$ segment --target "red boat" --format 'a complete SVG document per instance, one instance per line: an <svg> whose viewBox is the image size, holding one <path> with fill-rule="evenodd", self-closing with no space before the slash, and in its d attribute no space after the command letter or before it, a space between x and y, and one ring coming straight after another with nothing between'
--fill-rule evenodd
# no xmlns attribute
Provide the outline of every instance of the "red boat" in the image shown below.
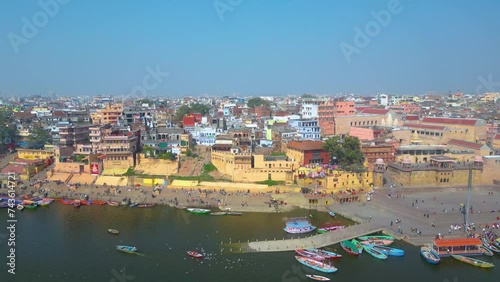
<svg viewBox="0 0 500 282"><path fill-rule="evenodd" d="M73 205L75 201L75 200L64 199L60 199L59 202L65 205Z"/></svg>
<svg viewBox="0 0 500 282"><path fill-rule="evenodd" d="M204 256L204 255L199 253L196 251L187 251L187 254L192 257L197 258L203 258Z"/></svg>
<svg viewBox="0 0 500 282"><path fill-rule="evenodd" d="M305 249L296 249L295 252L301 256L302 256L306 258L318 261L322 261L327 259L325 256L309 251Z"/></svg>
<svg viewBox="0 0 500 282"><path fill-rule="evenodd" d="M105 205L106 203L106 201L98 200L92 200L91 203L92 201L92 205Z"/></svg>

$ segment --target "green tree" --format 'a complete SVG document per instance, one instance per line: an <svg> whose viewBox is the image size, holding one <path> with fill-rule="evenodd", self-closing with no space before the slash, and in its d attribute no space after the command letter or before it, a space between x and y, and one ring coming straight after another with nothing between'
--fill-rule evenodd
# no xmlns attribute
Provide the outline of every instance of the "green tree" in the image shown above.
<svg viewBox="0 0 500 282"><path fill-rule="evenodd" d="M300 98L317 98L317 96L310 94L304 94L300 96L302 97Z"/></svg>
<svg viewBox="0 0 500 282"><path fill-rule="evenodd" d="M343 139L339 136L335 136L327 139L323 144L323 149L327 151L331 154L332 158L336 158L339 164L343 166L357 165L362 164L364 157L361 151L361 145L359 139L356 137L348 136Z"/></svg>
<svg viewBox="0 0 500 282"><path fill-rule="evenodd" d="M6 151L8 147L7 145L15 142L17 133L17 128L15 125L11 109L5 108L0 108L0 152Z"/></svg>
<svg viewBox="0 0 500 282"><path fill-rule="evenodd" d="M176 110L175 120L180 121L186 115L192 113L199 113L203 115L207 114L208 113L210 109L207 105L198 103L194 104L190 106L186 105L183 105Z"/></svg>
<svg viewBox="0 0 500 282"><path fill-rule="evenodd" d="M265 100L261 99L263 98L255 97L257 98L252 98L247 101L247 106L250 108L254 108L258 106L264 106L268 107L269 105L269 101Z"/></svg>
<svg viewBox="0 0 500 282"><path fill-rule="evenodd" d="M32 148L39 148L46 144L50 144L52 142L52 138L49 132L46 130L40 127L35 127L31 132L27 139L28 139L29 147Z"/></svg>
<svg viewBox="0 0 500 282"><path fill-rule="evenodd" d="M144 145L142 149L142 154L143 152L145 156L149 156L153 157L155 154L155 149L147 145Z"/></svg>

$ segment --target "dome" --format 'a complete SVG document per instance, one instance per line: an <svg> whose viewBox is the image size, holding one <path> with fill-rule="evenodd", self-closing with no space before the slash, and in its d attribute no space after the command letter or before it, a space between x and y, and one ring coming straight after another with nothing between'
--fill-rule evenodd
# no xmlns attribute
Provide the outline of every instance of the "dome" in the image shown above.
<svg viewBox="0 0 500 282"><path fill-rule="evenodd" d="M483 162L483 158L480 156L475 156L474 158L474 162Z"/></svg>
<svg viewBox="0 0 500 282"><path fill-rule="evenodd" d="M384 160L382 158L378 158L377 160L376 158L375 164L379 165L383 165L384 164Z"/></svg>
<svg viewBox="0 0 500 282"><path fill-rule="evenodd" d="M405 164L411 164L411 160L407 157L405 157L402 163Z"/></svg>

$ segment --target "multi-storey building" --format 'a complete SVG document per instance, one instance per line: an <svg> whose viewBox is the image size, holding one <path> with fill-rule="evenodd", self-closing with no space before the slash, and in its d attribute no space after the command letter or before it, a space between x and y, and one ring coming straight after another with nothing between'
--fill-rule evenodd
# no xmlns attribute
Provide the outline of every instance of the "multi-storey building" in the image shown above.
<svg viewBox="0 0 500 282"><path fill-rule="evenodd" d="M287 144L287 150L286 152L287 156L291 158L299 164L303 166L313 164L330 164L330 153L324 150L322 146L324 142L318 141L292 141Z"/></svg>
<svg viewBox="0 0 500 282"><path fill-rule="evenodd" d="M96 112L91 114L92 123L95 124L117 124L121 118L123 113L123 109L121 104L117 104L113 105L107 104L105 109L97 109Z"/></svg>
<svg viewBox="0 0 500 282"><path fill-rule="evenodd" d="M306 140L320 140L320 137L321 131L317 120L297 119L295 120L289 120L288 125L292 128L296 128L297 130L297 136L299 139Z"/></svg>
<svg viewBox="0 0 500 282"><path fill-rule="evenodd" d="M68 122L58 123L58 130L57 134L53 134L53 138L54 145L65 146L76 146L76 144L86 143L90 141L89 138L89 128L92 126L89 124L72 124Z"/></svg>

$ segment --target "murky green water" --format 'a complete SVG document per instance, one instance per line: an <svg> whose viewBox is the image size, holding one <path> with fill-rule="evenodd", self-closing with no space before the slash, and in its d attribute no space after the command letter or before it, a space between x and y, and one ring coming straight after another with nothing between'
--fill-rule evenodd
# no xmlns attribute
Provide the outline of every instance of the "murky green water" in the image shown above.
<svg viewBox="0 0 500 282"><path fill-rule="evenodd" d="M430 265L420 257L418 248L399 243L393 245L405 249L406 255L401 258L390 257L384 262L365 254L359 257L348 256L338 245L330 247L345 256L334 263L339 272L329 275L322 274L310 269L305 270L295 261L293 252L275 253L221 254L221 242L256 239L292 237L283 231L285 217L313 215L311 219L316 226L333 220L325 214L301 210L280 214L248 213L240 217L192 215L184 211L166 207L144 209L121 207L97 206L76 208L53 203L50 207L24 211L17 214L16 276L7 273L7 246L6 241L7 209L0 209L1 238L0 249L0 281L111 281L115 282L138 281L307 281L303 274L316 274L328 276L334 281L461 281L500 281L499 269L485 270L466 265L450 258L444 259L439 266ZM187 257L185 250L201 247L210 254L206 259L198 260ZM114 246L118 244L136 246L143 255L133 255L117 252ZM491 261L500 267L500 256L493 258L483 257L479 259ZM117 236L108 234L107 228L119 229L121 233Z"/></svg>

